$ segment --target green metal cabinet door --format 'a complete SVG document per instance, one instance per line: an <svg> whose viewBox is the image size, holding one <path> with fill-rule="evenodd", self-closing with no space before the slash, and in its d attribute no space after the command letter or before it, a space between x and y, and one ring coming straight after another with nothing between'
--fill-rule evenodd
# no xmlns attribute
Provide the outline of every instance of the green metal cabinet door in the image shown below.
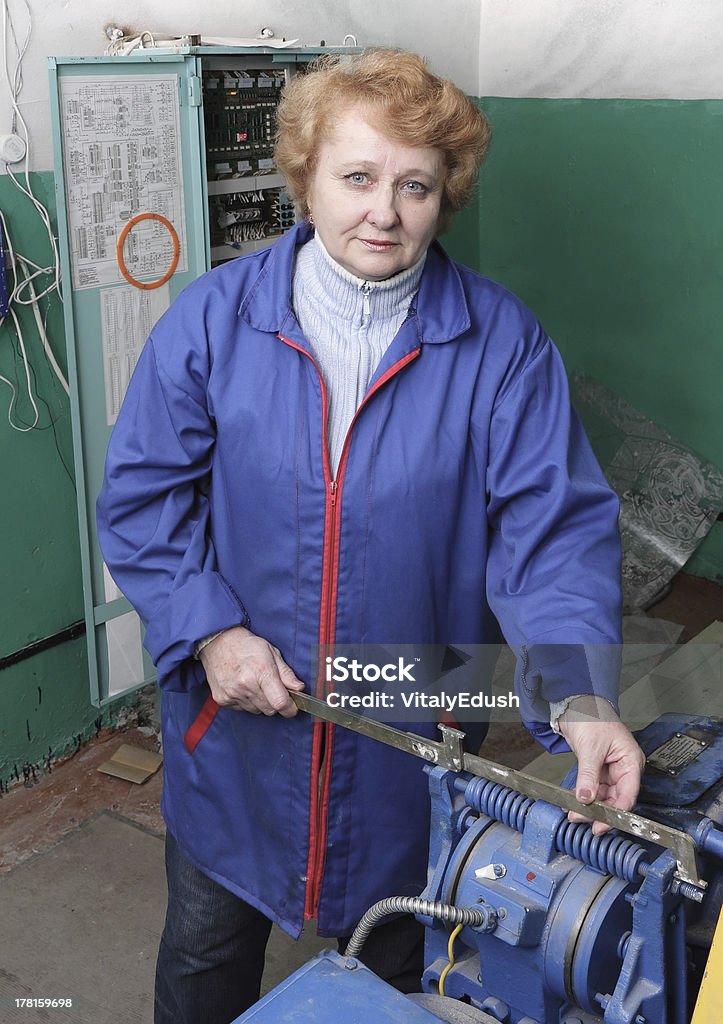
<svg viewBox="0 0 723 1024"><path fill-rule="evenodd" d="M153 679L153 668L141 645L141 623L111 579L98 548L95 529L95 501L102 482L105 448L132 369L151 327L182 288L209 267L208 234L199 59L196 55L153 54L122 58L50 58L49 65L65 319L71 394L86 626L93 702L100 705Z"/></svg>

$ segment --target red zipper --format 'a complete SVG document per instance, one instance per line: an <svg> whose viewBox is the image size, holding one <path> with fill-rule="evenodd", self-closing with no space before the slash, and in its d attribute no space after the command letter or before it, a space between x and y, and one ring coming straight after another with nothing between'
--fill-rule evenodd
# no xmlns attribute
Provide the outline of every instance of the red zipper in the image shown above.
<svg viewBox="0 0 723 1024"><path fill-rule="evenodd" d="M340 537L340 511L342 486L352 431L361 410L371 397L392 377L420 354L421 348L413 350L386 371L366 394L349 425L342 450L336 479L332 479L328 453L327 430L328 397L322 375L316 362L308 351L279 334L279 339L311 360L318 374L321 388L323 431L323 469L327 493L324 532L319 637L319 646L333 645L335 636L338 560ZM334 729L333 724L316 719L313 727L310 802L309 854L307 863L304 919L317 918L324 862ZM324 697L321 666L317 677L316 696ZM323 736L324 740L323 763L321 753Z"/></svg>

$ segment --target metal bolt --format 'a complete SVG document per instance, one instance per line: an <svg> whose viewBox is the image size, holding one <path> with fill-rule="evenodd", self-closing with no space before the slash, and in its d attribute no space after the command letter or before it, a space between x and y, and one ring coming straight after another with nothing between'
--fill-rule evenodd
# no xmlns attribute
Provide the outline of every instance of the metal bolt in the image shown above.
<svg viewBox="0 0 723 1024"><path fill-rule="evenodd" d="M349 970L353 970L358 969L359 963L356 959L352 958L347 958L345 961L345 968Z"/></svg>
<svg viewBox="0 0 723 1024"><path fill-rule="evenodd" d="M493 867L494 875L499 878L504 876L506 873L506 869L504 865L500 864L494 864Z"/></svg>
<svg viewBox="0 0 723 1024"><path fill-rule="evenodd" d="M684 897L700 904L703 900L705 895L705 891L689 883L674 879L671 888L671 892L675 895L679 894Z"/></svg>

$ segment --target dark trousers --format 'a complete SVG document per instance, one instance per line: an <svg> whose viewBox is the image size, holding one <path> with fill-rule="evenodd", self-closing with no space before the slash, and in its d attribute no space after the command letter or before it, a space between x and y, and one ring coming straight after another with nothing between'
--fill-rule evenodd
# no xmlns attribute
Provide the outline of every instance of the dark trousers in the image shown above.
<svg viewBox="0 0 723 1024"><path fill-rule="evenodd" d="M173 837L168 832L166 842L166 868L168 884L168 909L157 961L155 999L155 1024L228 1024L259 999L265 952L271 928L269 919L205 875L182 856ZM419 991L423 964L424 928L411 916L405 916L374 928L366 942L359 959L374 972L402 992ZM350 936L337 939L340 952L345 949Z"/></svg>

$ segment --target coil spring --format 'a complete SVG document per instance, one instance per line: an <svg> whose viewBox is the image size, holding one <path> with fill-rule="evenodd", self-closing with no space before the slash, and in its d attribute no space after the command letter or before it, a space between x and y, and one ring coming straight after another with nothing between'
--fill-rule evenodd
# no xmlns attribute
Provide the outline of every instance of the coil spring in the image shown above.
<svg viewBox="0 0 723 1024"><path fill-rule="evenodd" d="M385 917L393 914L402 913L418 914L438 919L455 925L459 924L477 926L484 925L487 916L484 911L450 905L437 901L430 901L419 897L393 896L382 900L372 906L363 916L351 936L344 955L351 957L358 956L371 930Z"/></svg>
<svg viewBox="0 0 723 1024"><path fill-rule="evenodd" d="M477 777L470 780L465 787L465 802L480 812L501 822L518 831L523 831L525 818L534 801L527 797L498 783L494 783L484 779Z"/></svg>
<svg viewBox="0 0 723 1024"><path fill-rule="evenodd" d="M593 835L590 825L583 823L572 823L564 818L558 825L555 835L555 847L559 852L567 854L600 871L631 882L641 871L641 866L648 863L645 849L637 843L621 836L608 833L599 836Z"/></svg>
<svg viewBox="0 0 723 1024"><path fill-rule="evenodd" d="M643 872L648 863L645 850L638 844L620 836L607 833L600 836L593 835L591 826L585 823L572 823L564 818L558 825L554 839L556 849L602 872L630 881ZM519 832L523 831L525 819L534 801L513 790L496 783L477 777L466 783L464 791L466 803L478 811L503 823Z"/></svg>

